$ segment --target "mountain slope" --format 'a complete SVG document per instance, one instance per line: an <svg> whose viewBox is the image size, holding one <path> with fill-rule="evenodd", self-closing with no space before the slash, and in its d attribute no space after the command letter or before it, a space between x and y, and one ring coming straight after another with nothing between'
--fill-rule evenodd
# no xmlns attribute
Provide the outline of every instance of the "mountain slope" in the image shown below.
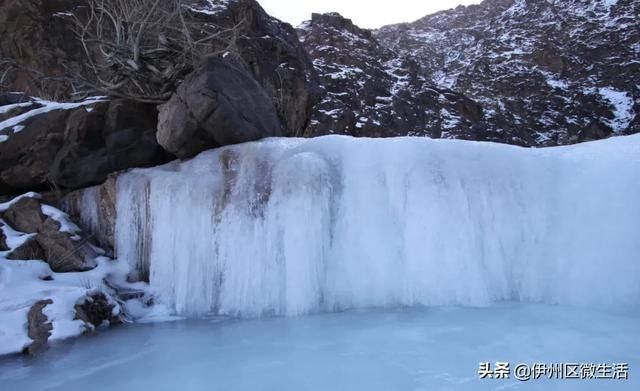
<svg viewBox="0 0 640 391"><path fill-rule="evenodd" d="M616 135L640 132L640 51L640 2L632 0L585 1L581 0L487 0L479 5L460 7L425 17L413 23L388 26L374 32L374 36L386 47L416 60L424 69L424 77L441 88L450 88L482 104L485 119L490 125L489 140L532 146L541 146L572 143Z"/></svg>

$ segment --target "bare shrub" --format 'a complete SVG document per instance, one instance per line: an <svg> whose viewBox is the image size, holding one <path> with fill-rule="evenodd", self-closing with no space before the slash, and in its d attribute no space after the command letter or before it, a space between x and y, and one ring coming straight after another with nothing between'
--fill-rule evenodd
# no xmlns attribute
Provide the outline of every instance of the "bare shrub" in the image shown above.
<svg viewBox="0 0 640 391"><path fill-rule="evenodd" d="M140 101L159 103L166 101L185 76L194 69L205 56L226 51L232 51L242 22L231 28L224 28L202 20L189 0L86 0L85 4L75 10L73 18L77 36L86 55L90 76L73 78L74 90L127 98Z"/></svg>

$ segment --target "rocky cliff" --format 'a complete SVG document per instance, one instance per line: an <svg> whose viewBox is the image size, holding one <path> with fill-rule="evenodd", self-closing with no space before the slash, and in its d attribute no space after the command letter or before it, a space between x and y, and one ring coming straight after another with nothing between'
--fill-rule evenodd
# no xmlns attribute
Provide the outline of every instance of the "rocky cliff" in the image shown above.
<svg viewBox="0 0 640 391"><path fill-rule="evenodd" d="M383 27L372 34L385 47L412 58L422 66L424 78L441 88L449 88L475 101L482 106L483 118L488 125L486 140L530 146L543 146L572 143L611 136L640 132L640 70L640 2L633 0L486 0L480 4L458 8L427 16L412 23Z"/></svg>

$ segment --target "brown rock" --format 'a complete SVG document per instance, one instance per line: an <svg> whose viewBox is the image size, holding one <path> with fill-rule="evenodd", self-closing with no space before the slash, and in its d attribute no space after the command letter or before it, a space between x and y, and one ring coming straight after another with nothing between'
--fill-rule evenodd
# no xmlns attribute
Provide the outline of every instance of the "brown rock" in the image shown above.
<svg viewBox="0 0 640 391"><path fill-rule="evenodd" d="M7 257L7 259L14 260L45 260L45 253L35 236L26 240L23 244L12 250L10 254Z"/></svg>
<svg viewBox="0 0 640 391"><path fill-rule="evenodd" d="M81 320L87 324L91 324L94 328L103 325L106 321L111 325L121 323L119 319L113 316L114 305L110 303L108 299L104 293L100 292L87 296L83 302L76 304L74 308L76 313L75 319Z"/></svg>
<svg viewBox="0 0 640 391"><path fill-rule="evenodd" d="M42 313L43 309L48 305L54 302L50 299L42 300L37 302L32 306L27 315L28 327L28 336L34 341L24 349L24 353L31 355L35 355L44 351L47 347L47 343L53 328L51 322L49 322L47 316Z"/></svg>
<svg viewBox="0 0 640 391"><path fill-rule="evenodd" d="M88 241L81 239L77 240L73 239L69 233L59 231L59 223L49 217L43 225L41 230L35 238L44 251L44 258L54 272L62 273L69 272L79 272L93 269L95 266L92 261L99 255L93 249Z"/></svg>
<svg viewBox="0 0 640 391"><path fill-rule="evenodd" d="M6 222L10 224L15 230L26 233L36 233L40 231L47 217L42 213L40 201L36 199L28 197L24 197L11 205L4 215Z"/></svg>

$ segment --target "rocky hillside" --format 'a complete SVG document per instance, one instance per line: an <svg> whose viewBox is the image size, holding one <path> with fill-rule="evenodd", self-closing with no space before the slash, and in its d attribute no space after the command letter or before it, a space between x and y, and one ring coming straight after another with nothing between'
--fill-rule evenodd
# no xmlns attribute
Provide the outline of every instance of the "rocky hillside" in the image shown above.
<svg viewBox="0 0 640 391"><path fill-rule="evenodd" d="M640 69L640 2L633 0L485 0L482 4L453 9L427 16L413 23L388 26L372 33L380 44L418 62L423 68L423 77L440 88L449 88L481 104L488 129L486 139L529 146L541 146L572 143L616 135L640 132Z"/></svg>
<svg viewBox="0 0 640 391"><path fill-rule="evenodd" d="M424 70L414 59L383 47L370 31L355 26L352 21L336 13L314 14L311 20L298 27L298 35L312 58L323 89L323 98L315 107L305 135L312 136L327 134L343 134L357 136L379 137L408 135L453 138L482 139L484 123L481 107L469 99L447 88L437 86L428 79Z"/></svg>

